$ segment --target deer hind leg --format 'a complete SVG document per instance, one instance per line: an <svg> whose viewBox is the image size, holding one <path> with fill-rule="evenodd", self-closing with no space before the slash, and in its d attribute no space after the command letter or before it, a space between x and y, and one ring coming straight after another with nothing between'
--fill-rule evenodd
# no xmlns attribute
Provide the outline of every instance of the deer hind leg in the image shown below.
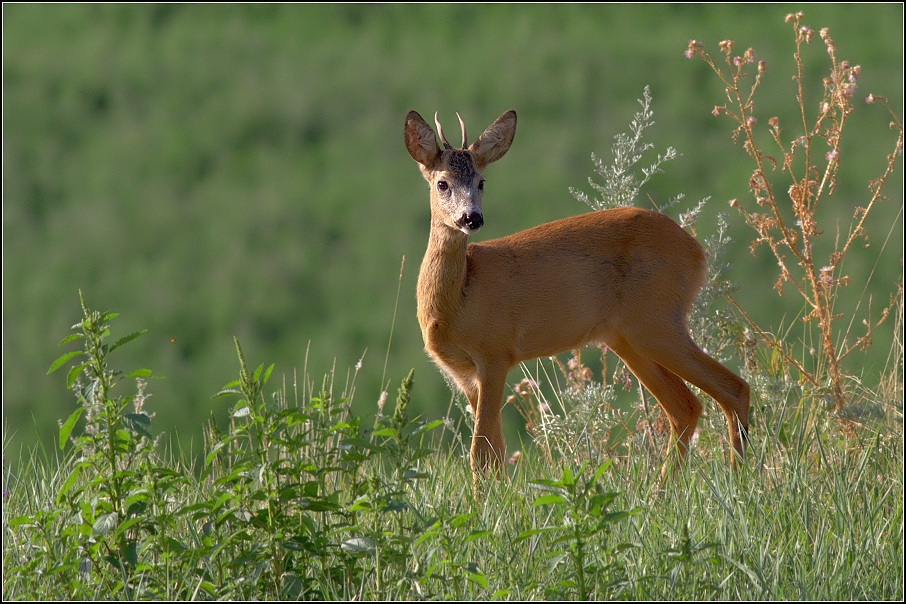
<svg viewBox="0 0 906 604"><path fill-rule="evenodd" d="M680 378L659 364L641 355L622 338L617 341L607 343L610 347L626 364L630 370L652 394L666 414L671 427L671 438L670 451L661 472L661 479L665 478L673 461L683 460L688 450L690 440L695 432L702 409L701 403Z"/></svg>
<svg viewBox="0 0 906 604"><path fill-rule="evenodd" d="M750 401L750 391L748 383L702 351L695 343L684 327L683 330L670 334L664 334L658 338L647 338L642 342L631 342L632 346L640 353L708 394L717 402L727 419L729 439L733 448L740 457L744 454L744 444L749 427L748 416ZM733 456L732 460L735 466L737 462L737 456Z"/></svg>

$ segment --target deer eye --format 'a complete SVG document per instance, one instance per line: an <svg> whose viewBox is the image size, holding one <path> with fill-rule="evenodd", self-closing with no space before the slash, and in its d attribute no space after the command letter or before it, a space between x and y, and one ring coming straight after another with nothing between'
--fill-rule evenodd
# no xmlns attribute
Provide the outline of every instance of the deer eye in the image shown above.
<svg viewBox="0 0 906 604"><path fill-rule="evenodd" d="M447 182L445 181L438 181L437 184L437 189L440 191L444 191L448 190L449 186Z"/></svg>
<svg viewBox="0 0 906 604"><path fill-rule="evenodd" d="M485 182L486 181L482 180L478 183L478 188L483 191Z"/></svg>

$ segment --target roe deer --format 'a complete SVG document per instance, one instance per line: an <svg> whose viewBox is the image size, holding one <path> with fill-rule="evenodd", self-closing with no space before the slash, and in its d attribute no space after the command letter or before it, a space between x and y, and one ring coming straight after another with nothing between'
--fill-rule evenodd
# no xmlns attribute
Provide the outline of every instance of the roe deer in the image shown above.
<svg viewBox="0 0 906 604"><path fill-rule="evenodd" d="M475 419L470 461L476 478L491 465L500 473L505 451L500 414L507 372L521 361L551 355L592 343L603 343L616 353L661 405L670 422L674 447L683 457L703 409L699 401L682 380L690 382L716 399L727 419L731 446L741 456L748 426L749 384L703 352L692 340L687 325L689 311L706 278L705 254L697 240L663 213L631 207L602 210L551 222L500 239L467 244L467 237L482 227L483 170L506 153L515 137L516 112L505 112L467 148L466 130L461 118L462 149L456 149L448 142L435 115L440 147L432 129L415 110L407 113L404 130L406 146L430 187L430 234L417 285L417 314L427 352L465 394Z"/></svg>

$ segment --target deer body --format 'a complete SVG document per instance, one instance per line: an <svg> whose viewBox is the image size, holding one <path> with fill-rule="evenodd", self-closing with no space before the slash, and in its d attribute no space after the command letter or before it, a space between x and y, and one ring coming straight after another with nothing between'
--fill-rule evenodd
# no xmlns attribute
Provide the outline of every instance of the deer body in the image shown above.
<svg viewBox="0 0 906 604"><path fill-rule="evenodd" d="M468 244L468 235L482 226L483 169L504 154L513 140L516 112L506 112L467 149L463 125L463 149L452 149L437 124L445 149L438 147L433 131L416 112L408 113L405 130L407 147L431 186L431 231L417 286L418 318L427 352L467 396L475 418L471 456L476 475L491 465L499 467L505 455L500 414L507 372L520 362L580 347L588 343L605 344L618 355L658 401L668 416L679 453L684 454L701 413L701 403L683 383L684 379L713 396L727 416L732 446L742 454L742 434L748 427L749 385L701 351L688 334L687 314L705 281L705 254L696 240L664 214L632 207L597 211L544 224L500 239Z"/></svg>

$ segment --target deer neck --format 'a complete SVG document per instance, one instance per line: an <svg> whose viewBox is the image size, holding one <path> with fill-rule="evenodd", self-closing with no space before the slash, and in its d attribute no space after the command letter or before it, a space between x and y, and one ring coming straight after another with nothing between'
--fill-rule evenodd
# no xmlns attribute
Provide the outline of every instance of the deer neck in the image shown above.
<svg viewBox="0 0 906 604"><path fill-rule="evenodd" d="M454 318L461 304L461 297L467 274L467 236L462 232L447 225L432 215L432 222L427 249L421 265L417 286L418 318L423 330L430 324L437 322L444 325Z"/></svg>

